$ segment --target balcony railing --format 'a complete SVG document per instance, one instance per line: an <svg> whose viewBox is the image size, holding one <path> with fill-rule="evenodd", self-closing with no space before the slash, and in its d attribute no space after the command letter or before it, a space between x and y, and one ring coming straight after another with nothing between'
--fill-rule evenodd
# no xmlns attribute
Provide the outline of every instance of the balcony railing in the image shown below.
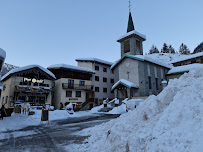
<svg viewBox="0 0 203 152"><path fill-rule="evenodd" d="M83 86L78 84L74 84L74 85L66 83L63 83L62 86L63 89L70 89L83 90L92 90L92 85L83 85Z"/></svg>
<svg viewBox="0 0 203 152"><path fill-rule="evenodd" d="M15 85L15 91L18 92L25 92L40 93L48 93L52 91L53 90L49 87L34 86L21 85L17 85L16 87Z"/></svg>

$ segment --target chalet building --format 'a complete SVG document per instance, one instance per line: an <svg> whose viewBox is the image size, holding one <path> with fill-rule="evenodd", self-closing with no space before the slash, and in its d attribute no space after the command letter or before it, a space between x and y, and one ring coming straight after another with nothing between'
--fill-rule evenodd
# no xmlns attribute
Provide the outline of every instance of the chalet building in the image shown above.
<svg viewBox="0 0 203 152"><path fill-rule="evenodd" d="M107 97L110 100L114 98L114 93L111 89L114 83L115 76L113 72L111 71L110 67L111 67L113 63L99 59L95 58L80 58L75 60L78 62L78 66L88 68L95 71L95 74L93 74L92 82L94 93L95 91L95 100L94 105L96 106L102 104L103 104L103 99L104 101Z"/></svg>
<svg viewBox="0 0 203 152"><path fill-rule="evenodd" d="M86 68L75 66L63 64L55 64L57 65L52 65L48 67L49 70L54 73L56 77L55 84L53 101L53 105L58 109L64 107L71 102L72 102L73 105L75 110L80 110L81 108L86 109L90 109L93 107L94 99L94 95L92 81L92 76L95 72L93 70Z"/></svg>
<svg viewBox="0 0 203 152"><path fill-rule="evenodd" d="M121 45L121 58L115 63L111 66L111 70L114 71L115 77L115 83L112 88L114 92L115 97L121 99L128 98L145 97L154 94L156 95L161 92L163 87L162 84L162 80L166 79L166 74L171 67L167 64L152 59L143 55L143 43L146 39L146 36L134 30L134 26L131 14L131 11L129 14L129 19L128 23L127 34L121 37L117 40Z"/></svg>
<svg viewBox="0 0 203 152"><path fill-rule="evenodd" d="M195 63L199 63L203 64L203 52L199 52L201 53L191 54L193 55L187 55L186 57L176 60L172 62L170 63L172 63L174 67L180 66L187 65Z"/></svg>
<svg viewBox="0 0 203 152"><path fill-rule="evenodd" d="M1 78L2 83L2 91L1 98L0 107L4 104L5 104L5 108L12 108L18 103L28 102L32 105L43 105L47 103L51 104L52 98L52 94L53 82L55 79L55 75L48 70L38 65L30 65L28 66L22 67L14 69L10 71Z"/></svg>

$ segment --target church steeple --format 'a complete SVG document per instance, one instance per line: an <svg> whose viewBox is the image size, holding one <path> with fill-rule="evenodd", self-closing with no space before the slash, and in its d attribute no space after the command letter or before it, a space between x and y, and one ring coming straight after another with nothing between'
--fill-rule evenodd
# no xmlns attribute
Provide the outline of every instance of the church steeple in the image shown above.
<svg viewBox="0 0 203 152"><path fill-rule="evenodd" d="M133 18L132 20L131 10L129 13L129 18L128 22L127 33L133 31L134 29Z"/></svg>

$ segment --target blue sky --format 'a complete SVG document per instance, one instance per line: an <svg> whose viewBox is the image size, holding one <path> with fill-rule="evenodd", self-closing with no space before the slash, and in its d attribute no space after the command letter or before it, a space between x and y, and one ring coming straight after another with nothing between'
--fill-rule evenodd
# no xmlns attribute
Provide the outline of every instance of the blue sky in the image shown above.
<svg viewBox="0 0 203 152"><path fill-rule="evenodd" d="M6 62L14 65L23 66L31 64L38 64L46 67L52 64L64 63L69 64L76 65L75 59L83 57L94 57L110 61L114 61L120 58L120 44L115 40L125 34L127 29L128 13L128 0L42 0L0 0L0 48L4 49L7 53ZM199 0L192 1L190 0L155 0L151 1L147 0L132 0L132 16L134 21L135 29L139 32L147 36L147 41L144 42L144 52L147 52L154 43L160 50L164 42L171 45L177 50L182 42L186 44L192 52L196 46L203 41L203 22L202 18L203 12L203 1Z"/></svg>

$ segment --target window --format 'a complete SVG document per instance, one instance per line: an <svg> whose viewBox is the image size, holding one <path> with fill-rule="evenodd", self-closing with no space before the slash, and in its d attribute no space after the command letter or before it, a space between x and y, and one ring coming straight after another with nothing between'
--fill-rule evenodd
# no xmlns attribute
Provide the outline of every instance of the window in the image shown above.
<svg viewBox="0 0 203 152"><path fill-rule="evenodd" d="M103 72L107 72L107 68L104 67L103 70Z"/></svg>
<svg viewBox="0 0 203 152"><path fill-rule="evenodd" d="M95 92L99 92L99 87L95 87Z"/></svg>
<svg viewBox="0 0 203 152"><path fill-rule="evenodd" d="M95 98L95 104L98 105L98 98Z"/></svg>
<svg viewBox="0 0 203 152"><path fill-rule="evenodd" d="M114 74L114 70L111 70L111 73Z"/></svg>
<svg viewBox="0 0 203 152"><path fill-rule="evenodd" d="M72 97L72 91L66 91L66 97Z"/></svg>
<svg viewBox="0 0 203 152"><path fill-rule="evenodd" d="M159 90L158 85L158 78L155 78L156 86L156 90Z"/></svg>
<svg viewBox="0 0 203 152"><path fill-rule="evenodd" d="M99 76L95 76L95 81L99 81Z"/></svg>
<svg viewBox="0 0 203 152"><path fill-rule="evenodd" d="M69 79L68 82L68 87L69 89L73 89L74 87L74 80Z"/></svg>
<svg viewBox="0 0 203 152"><path fill-rule="evenodd" d="M103 82L107 82L107 78L103 77Z"/></svg>
<svg viewBox="0 0 203 152"><path fill-rule="evenodd" d="M130 52L130 40L126 40L124 43L124 53Z"/></svg>
<svg viewBox="0 0 203 152"><path fill-rule="evenodd" d="M103 92L106 93L107 93L107 88L103 88Z"/></svg>
<svg viewBox="0 0 203 152"><path fill-rule="evenodd" d="M7 104L8 96L6 96L5 100L5 104Z"/></svg>
<svg viewBox="0 0 203 152"><path fill-rule="evenodd" d="M4 102L4 97L2 97L2 106Z"/></svg>
<svg viewBox="0 0 203 152"><path fill-rule="evenodd" d="M151 87L151 77L149 75L148 79L149 85L149 89L153 89Z"/></svg>
<svg viewBox="0 0 203 152"><path fill-rule="evenodd" d="M114 93L114 90L112 90L111 93Z"/></svg>
<svg viewBox="0 0 203 152"><path fill-rule="evenodd" d="M95 70L99 71L99 66L95 66Z"/></svg>
<svg viewBox="0 0 203 152"><path fill-rule="evenodd" d="M81 97L81 91L76 91L76 97Z"/></svg>
<svg viewBox="0 0 203 152"><path fill-rule="evenodd" d="M111 79L111 83L114 83L114 79Z"/></svg>
<svg viewBox="0 0 203 152"><path fill-rule="evenodd" d="M140 41L136 40L136 46L137 46L137 48L139 49L139 52L141 50L141 44ZM141 53L141 52L140 52Z"/></svg>
<svg viewBox="0 0 203 152"><path fill-rule="evenodd" d="M85 86L85 81L81 81L80 79L79 84L79 86Z"/></svg>

